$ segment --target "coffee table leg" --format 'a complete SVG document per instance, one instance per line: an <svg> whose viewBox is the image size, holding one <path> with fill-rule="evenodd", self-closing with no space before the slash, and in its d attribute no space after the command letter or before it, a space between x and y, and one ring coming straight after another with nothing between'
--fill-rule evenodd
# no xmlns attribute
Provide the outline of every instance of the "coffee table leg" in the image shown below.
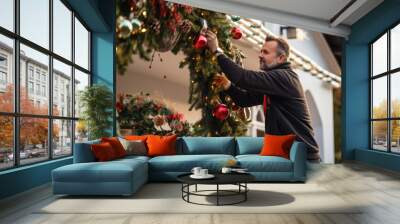
<svg viewBox="0 0 400 224"><path fill-rule="evenodd" d="M195 190L197 193L197 184L195 184Z"/></svg>
<svg viewBox="0 0 400 224"><path fill-rule="evenodd" d="M248 193L247 185L247 181L245 184L245 201L247 201L247 191Z"/></svg>
<svg viewBox="0 0 400 224"><path fill-rule="evenodd" d="M219 206L219 184L217 184L217 206Z"/></svg>

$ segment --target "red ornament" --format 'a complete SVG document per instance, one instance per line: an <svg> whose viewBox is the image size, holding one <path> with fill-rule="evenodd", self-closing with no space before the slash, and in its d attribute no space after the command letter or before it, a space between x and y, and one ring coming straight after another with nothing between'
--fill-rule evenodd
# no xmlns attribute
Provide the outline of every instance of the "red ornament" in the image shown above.
<svg viewBox="0 0 400 224"><path fill-rule="evenodd" d="M219 120L223 121L224 120L228 117L229 113L229 110L225 104L218 104L213 110L213 116Z"/></svg>
<svg viewBox="0 0 400 224"><path fill-rule="evenodd" d="M194 44L194 48L199 49L204 48L206 46L207 42L207 38L203 35L200 35L195 39Z"/></svg>
<svg viewBox="0 0 400 224"><path fill-rule="evenodd" d="M233 29L232 27L231 34L234 39L240 39L242 36L242 32L238 27L234 27Z"/></svg>

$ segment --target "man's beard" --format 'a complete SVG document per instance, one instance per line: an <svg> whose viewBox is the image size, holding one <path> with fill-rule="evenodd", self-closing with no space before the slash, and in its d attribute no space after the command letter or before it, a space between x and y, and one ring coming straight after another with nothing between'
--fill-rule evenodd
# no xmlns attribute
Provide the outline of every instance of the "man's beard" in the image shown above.
<svg viewBox="0 0 400 224"><path fill-rule="evenodd" d="M265 71L269 71L269 70L273 69L279 65L280 65L279 63L275 62L269 64L268 65L264 59L260 59L260 69Z"/></svg>

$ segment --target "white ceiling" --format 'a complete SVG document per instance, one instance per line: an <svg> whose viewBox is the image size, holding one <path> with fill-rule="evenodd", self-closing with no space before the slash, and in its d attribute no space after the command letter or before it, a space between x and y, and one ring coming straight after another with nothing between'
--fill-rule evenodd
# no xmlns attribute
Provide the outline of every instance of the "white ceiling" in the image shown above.
<svg viewBox="0 0 400 224"><path fill-rule="evenodd" d="M240 16L248 18L257 19L278 24L298 27L308 30L346 37L350 34L350 26L382 2L384 0L200 0L169 0L169 1L206 9ZM334 17L349 4L346 10L339 14L335 21Z"/></svg>

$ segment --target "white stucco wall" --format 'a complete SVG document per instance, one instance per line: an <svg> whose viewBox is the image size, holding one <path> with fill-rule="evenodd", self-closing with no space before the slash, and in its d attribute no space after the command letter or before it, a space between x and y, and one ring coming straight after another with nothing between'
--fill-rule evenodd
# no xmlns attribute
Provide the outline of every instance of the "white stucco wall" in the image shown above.
<svg viewBox="0 0 400 224"><path fill-rule="evenodd" d="M201 118L201 112L197 110L188 111L190 106L188 102L189 96L189 72L187 68L179 69L179 62L183 59L183 55L174 55L171 53L161 53L162 63L156 53L151 69L149 68L150 62L142 60L137 56L133 56L134 63L130 64L125 75L117 75L117 93L137 94L141 91L146 93L150 93L152 97L164 100L168 107L172 108L176 111L184 114L185 119L192 123L193 123Z"/></svg>

